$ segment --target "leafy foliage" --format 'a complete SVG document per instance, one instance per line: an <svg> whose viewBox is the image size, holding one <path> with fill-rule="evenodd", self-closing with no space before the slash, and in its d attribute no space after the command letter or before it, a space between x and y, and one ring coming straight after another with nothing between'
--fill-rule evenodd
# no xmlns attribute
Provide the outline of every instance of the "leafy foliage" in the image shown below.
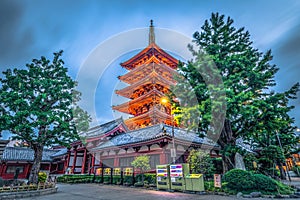
<svg viewBox="0 0 300 200"><path fill-rule="evenodd" d="M248 153L243 157L246 169L250 171L255 170L257 170L258 159L256 157L253 153ZM254 162L256 163L256 167L254 166Z"/></svg>
<svg viewBox="0 0 300 200"><path fill-rule="evenodd" d="M139 169L143 172L147 170L150 170L151 169L150 164L149 156L143 155L137 157L133 160L135 161L132 161L131 165L134 167Z"/></svg>
<svg viewBox="0 0 300 200"><path fill-rule="evenodd" d="M62 175L64 176L60 176L57 178L57 182L66 183L88 183L93 181L94 175ZM100 182L101 177L97 176L95 181Z"/></svg>
<svg viewBox="0 0 300 200"><path fill-rule="evenodd" d="M188 162L190 166L192 173L204 174L206 178L207 177L212 177L215 172L215 168L213 162L213 160L208 153L203 152L205 151L197 150L192 150L189 155L187 159Z"/></svg>
<svg viewBox="0 0 300 200"><path fill-rule="evenodd" d="M277 165L285 162L285 158L283 153L279 146L271 145L270 146L263 148L261 152L260 153L261 155L258 161L260 165L260 166L259 170L263 173L270 176L274 177L278 176L277 169L274 167Z"/></svg>
<svg viewBox="0 0 300 200"><path fill-rule="evenodd" d="M44 183L45 182L47 178L47 174L44 172L39 172L38 175L38 182Z"/></svg>
<svg viewBox="0 0 300 200"><path fill-rule="evenodd" d="M136 157L132 163L131 164L132 166L141 170L142 176L142 182L144 182L144 173L146 170L150 170L151 169L150 164L150 157L146 155L143 155Z"/></svg>
<svg viewBox="0 0 300 200"><path fill-rule="evenodd" d="M67 68L65 68L63 60L61 59L62 51L54 54L52 62L44 57L40 59L33 59L31 63L26 65L27 69L9 69L3 73L5 78L0 79L1 84L0 93L0 131L6 130L14 134L14 138L26 142L35 152L35 158L30 177L30 181L34 182L38 181L38 172L40 167L40 163L44 146L50 146L54 144L60 144L66 146L71 142L79 139L78 132L87 129L90 118L88 114L80 109L77 103L80 99L80 93L74 89L77 83L73 81L71 77L67 75ZM84 119L83 123L75 124Z"/></svg>
<svg viewBox="0 0 300 200"><path fill-rule="evenodd" d="M144 182L147 182L149 184L156 184L156 174L145 173L144 176ZM135 180L138 182L142 182L142 176L143 175L139 174L137 176L136 174Z"/></svg>
<svg viewBox="0 0 300 200"><path fill-rule="evenodd" d="M183 118L180 121L185 125L198 126L200 131L205 132L207 137L217 140L222 149L222 157L224 166L226 171L234 167L234 153L226 150L232 150L236 145L236 139L241 138L255 148L279 144L277 134L286 153L295 146L297 140L293 133L295 128L293 125L294 119L289 116L288 112L295 108L289 105L291 99L295 99L300 86L298 82L288 90L281 93L272 91L270 88L276 85L274 78L279 68L274 65L270 64L273 58L270 50L264 53L253 47L249 32L242 28L237 29L233 25L233 19L217 13L213 13L210 19L205 21L200 32L195 32L193 36L193 45L189 45L189 48L193 54L194 58L186 63L180 63L178 68L179 74L188 82L180 81L183 78L178 78L178 84L171 90L182 102L183 106L191 98L195 95L199 104L180 109L182 112L181 116L194 116ZM218 79L221 74L221 81ZM180 91L189 91L184 93Z"/></svg>

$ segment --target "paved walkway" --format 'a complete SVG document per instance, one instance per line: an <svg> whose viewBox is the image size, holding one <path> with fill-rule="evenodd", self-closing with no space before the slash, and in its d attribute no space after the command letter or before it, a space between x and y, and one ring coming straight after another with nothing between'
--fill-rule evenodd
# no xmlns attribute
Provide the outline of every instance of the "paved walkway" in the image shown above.
<svg viewBox="0 0 300 200"><path fill-rule="evenodd" d="M171 193L172 192L161 191L149 190L134 188L119 186L104 185L92 184L72 184L74 185L66 184L58 184L59 189L58 192L54 194L44 196L25 198L22 200L95 200L93 199L100 200L172 200L176 199L185 200L230 200L238 199L234 196L205 195L189 194L177 192ZM256 198L262 200L265 198Z"/></svg>
<svg viewBox="0 0 300 200"><path fill-rule="evenodd" d="M58 192L54 194L43 196L27 198L22 200L90 200L94 199L101 200L177 200L175 199L186 200L196 199L203 200L224 200L237 199L234 197L229 197L213 195L206 195L188 194L176 192L172 193L170 192L150 190L141 189L133 188L118 186L102 185L92 184L76 184L72 185L66 184L58 184L59 189Z"/></svg>
<svg viewBox="0 0 300 200"><path fill-rule="evenodd" d="M287 180L281 182L283 182L288 185L292 185L298 188L300 188L300 177L291 177L291 181Z"/></svg>

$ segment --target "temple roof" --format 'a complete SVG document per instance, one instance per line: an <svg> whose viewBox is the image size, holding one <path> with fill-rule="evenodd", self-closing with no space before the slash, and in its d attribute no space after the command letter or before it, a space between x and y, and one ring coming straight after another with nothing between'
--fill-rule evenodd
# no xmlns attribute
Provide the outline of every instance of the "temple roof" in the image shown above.
<svg viewBox="0 0 300 200"><path fill-rule="evenodd" d="M172 138L172 127L164 124L158 124L156 125L147 127L121 134L102 144L101 144L93 149L91 151L95 151L108 148L125 146L137 144L143 142L154 140L164 137ZM201 145L203 144L211 146L218 146L212 141L210 141L206 138L200 138L196 133L187 131L187 130L175 127L174 130L175 141L181 141L184 143L196 144Z"/></svg>
<svg viewBox="0 0 300 200"><path fill-rule="evenodd" d="M34 150L30 149L31 148L15 147L6 147L3 153L2 161L33 161L34 159ZM59 150L55 150L45 149L44 148L42 158L42 162L51 162L52 160L51 156L58 152L59 152Z"/></svg>
<svg viewBox="0 0 300 200"><path fill-rule="evenodd" d="M153 71L155 71L161 76L170 80L172 80L175 73L177 73L175 70L169 67L162 63L147 63L149 64L144 64L141 66L130 71L124 75L118 77L120 80L126 83L131 84L141 80Z"/></svg>
<svg viewBox="0 0 300 200"><path fill-rule="evenodd" d="M143 64L149 59L153 56L157 58L160 62L164 63L174 69L176 69L178 64L178 60L166 52L153 42L154 43L151 43L143 50L128 60L122 63L121 62L121 66L129 70L131 70L138 66L142 65Z"/></svg>
<svg viewBox="0 0 300 200"><path fill-rule="evenodd" d="M166 79L165 79L159 75L154 71L153 72L144 78L137 82L132 85L126 87L120 90L116 90L116 94L129 98L130 98L134 91L140 88L145 85L150 84L160 84L167 88L171 87L170 86L175 84L175 82L172 82Z"/></svg>
<svg viewBox="0 0 300 200"><path fill-rule="evenodd" d="M62 156L67 154L68 153L68 149L67 148L63 148L61 149L57 149L58 151L52 155L51 156L52 158Z"/></svg>
<svg viewBox="0 0 300 200"><path fill-rule="evenodd" d="M104 135L108 132L119 126L121 124L123 124L125 128L127 128L124 124L124 122L122 118L119 118L108 122L94 127L89 129L89 130L85 132L80 134L80 136L87 137L87 138L92 137L100 136Z"/></svg>

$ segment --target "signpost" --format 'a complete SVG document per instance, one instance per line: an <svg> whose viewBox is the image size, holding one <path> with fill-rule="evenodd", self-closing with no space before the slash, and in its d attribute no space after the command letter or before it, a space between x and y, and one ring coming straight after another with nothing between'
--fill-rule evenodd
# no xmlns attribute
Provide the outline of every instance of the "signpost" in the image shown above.
<svg viewBox="0 0 300 200"><path fill-rule="evenodd" d="M222 184L221 183L221 175L219 174L214 174L214 187L219 188L221 188Z"/></svg>

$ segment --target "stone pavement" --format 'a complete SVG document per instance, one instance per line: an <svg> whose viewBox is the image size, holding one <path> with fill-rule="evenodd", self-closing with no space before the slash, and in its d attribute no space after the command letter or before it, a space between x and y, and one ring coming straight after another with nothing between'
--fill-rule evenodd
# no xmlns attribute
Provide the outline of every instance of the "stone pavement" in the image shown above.
<svg viewBox="0 0 300 200"><path fill-rule="evenodd" d="M221 200L238 199L234 197L229 197L213 195L205 195L189 194L177 192L171 193L172 192L161 191L149 190L134 188L119 186L101 185L93 184L76 184L72 185L66 184L59 184L58 186L59 188L57 193L49 195L29 198L25 198L22 200L90 200L94 199L101 200L177 200L175 199L186 200L198 199L201 200Z"/></svg>
<svg viewBox="0 0 300 200"><path fill-rule="evenodd" d="M289 180L281 181L288 185L292 185L298 188L300 188L300 177L291 177L291 183Z"/></svg>
<svg viewBox="0 0 300 200"><path fill-rule="evenodd" d="M29 198L25 198L22 200L90 200L94 199L99 200L172 200L176 199L185 200L230 200L239 199L235 196L206 195L190 194L176 192L172 193L172 192L161 191L149 190L119 186L106 185L90 184L59 184L58 186L59 188L57 193L49 195ZM258 198L257 199L262 200L265 198ZM251 199L256 199L255 197Z"/></svg>

